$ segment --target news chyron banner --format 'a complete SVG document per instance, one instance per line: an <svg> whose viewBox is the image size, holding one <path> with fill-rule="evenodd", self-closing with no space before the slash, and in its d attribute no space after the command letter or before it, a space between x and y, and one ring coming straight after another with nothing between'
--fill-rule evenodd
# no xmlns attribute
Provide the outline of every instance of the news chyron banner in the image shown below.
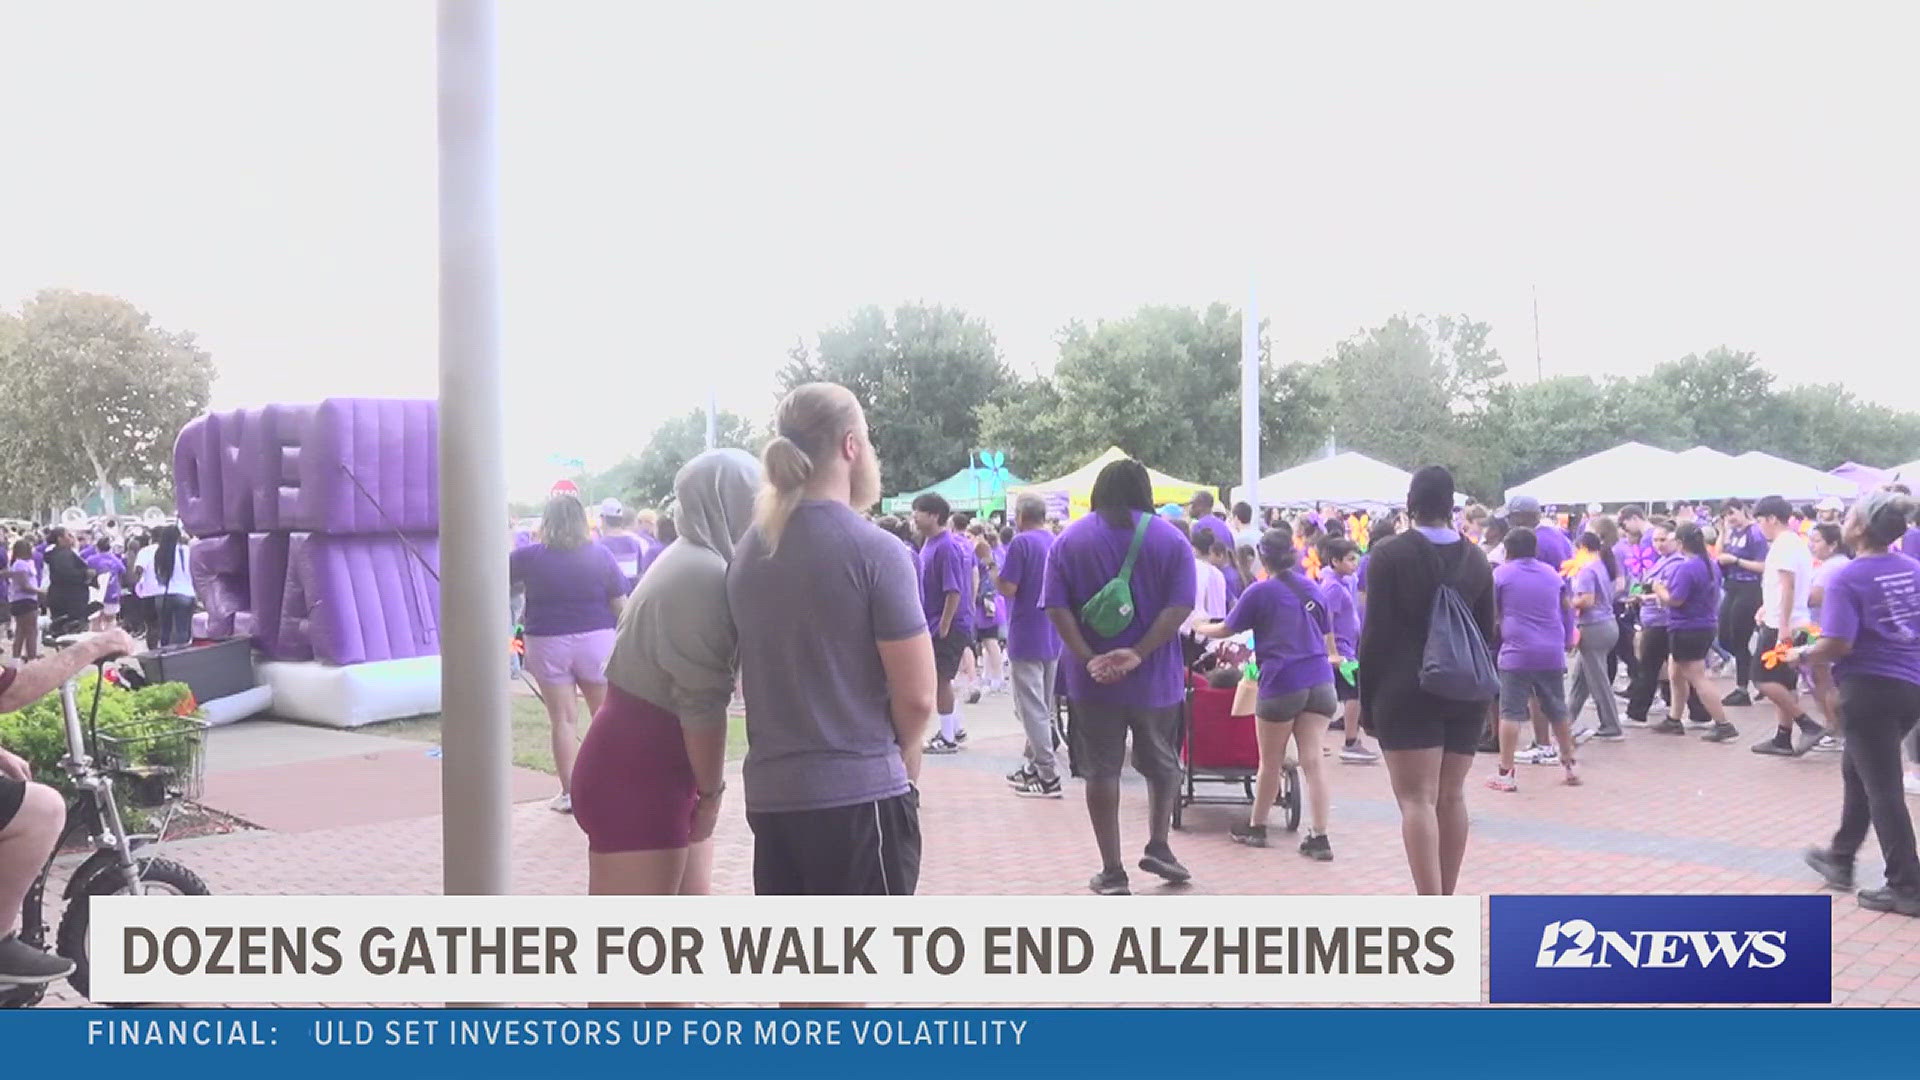
<svg viewBox="0 0 1920 1080"><path fill-rule="evenodd" d="M750 1005L786 1002L927 1004L1476 1003L1482 999L1482 923L1479 897L1183 896L1155 897L363 897L97 897L89 943L96 1000L182 1004L266 1004L283 1002L470 1003L668 1001Z"/></svg>

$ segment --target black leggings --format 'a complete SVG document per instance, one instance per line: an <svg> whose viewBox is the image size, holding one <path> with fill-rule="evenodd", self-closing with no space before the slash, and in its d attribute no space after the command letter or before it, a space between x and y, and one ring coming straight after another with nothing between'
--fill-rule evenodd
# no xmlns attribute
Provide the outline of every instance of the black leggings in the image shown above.
<svg viewBox="0 0 1920 1080"><path fill-rule="evenodd" d="M1724 586L1724 592L1719 614L1718 638L1720 645L1733 657L1732 666L1736 688L1745 689L1752 678L1753 659L1751 645L1756 626L1756 616L1762 601L1762 589L1759 581L1727 581Z"/></svg>
<svg viewBox="0 0 1920 1080"><path fill-rule="evenodd" d="M1660 678L1662 668L1669 659L1670 641L1669 630L1666 626L1641 627L1638 675L1630 691L1626 715L1637 722L1644 722L1647 718L1656 689L1668 705L1670 717L1678 718L1678 712L1672 705L1670 680ZM1710 718L1697 692L1690 687L1687 713L1691 719L1704 722Z"/></svg>
<svg viewBox="0 0 1920 1080"><path fill-rule="evenodd" d="M1863 843L1870 823L1885 859L1887 888L1908 897L1920 897L1920 854L1916 853L1915 833L1903 790L1900 741L1920 722L1920 685L1897 679L1871 675L1848 675L1839 679L1838 688L1845 735L1842 768L1844 791L1841 822L1832 842L1832 855L1849 863Z"/></svg>
<svg viewBox="0 0 1920 1080"><path fill-rule="evenodd" d="M1624 664L1628 673L1630 685L1639 679L1639 664L1636 648L1635 631L1638 619L1637 606L1630 604L1622 603L1615 606L1615 619L1619 634L1618 642L1608 658L1607 674L1610 682L1617 677L1620 666Z"/></svg>

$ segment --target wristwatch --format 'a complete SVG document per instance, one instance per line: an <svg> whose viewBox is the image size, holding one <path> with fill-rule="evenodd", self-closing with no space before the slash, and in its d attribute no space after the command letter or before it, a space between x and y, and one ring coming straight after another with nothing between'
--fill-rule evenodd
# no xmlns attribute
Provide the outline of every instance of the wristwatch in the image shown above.
<svg viewBox="0 0 1920 1080"><path fill-rule="evenodd" d="M696 801L701 802L712 802L719 799L727 789L727 784L723 779L718 788L710 792L702 792L696 789Z"/></svg>

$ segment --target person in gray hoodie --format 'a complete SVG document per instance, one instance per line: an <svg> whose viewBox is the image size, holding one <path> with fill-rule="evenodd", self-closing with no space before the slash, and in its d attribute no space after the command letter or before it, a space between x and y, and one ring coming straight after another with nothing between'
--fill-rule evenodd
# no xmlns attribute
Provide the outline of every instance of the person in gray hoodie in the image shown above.
<svg viewBox="0 0 1920 1080"><path fill-rule="evenodd" d="M762 469L753 456L736 448L705 451L682 468L675 479L677 539L663 550L626 602L607 669L608 695L581 745L573 779L573 813L589 840L589 892L596 895L698 895L710 891L712 857L710 841L724 794L728 709L736 683L736 634L727 599L726 576L737 543L751 525Z"/></svg>

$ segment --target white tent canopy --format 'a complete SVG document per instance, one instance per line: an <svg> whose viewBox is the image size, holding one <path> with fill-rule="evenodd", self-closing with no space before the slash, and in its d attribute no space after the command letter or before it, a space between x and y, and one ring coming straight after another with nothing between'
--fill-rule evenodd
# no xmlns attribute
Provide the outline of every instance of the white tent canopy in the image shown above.
<svg viewBox="0 0 1920 1080"><path fill-rule="evenodd" d="M1677 454L1633 441L1576 461L1506 490L1505 499L1510 503L1519 496L1532 496L1544 503L1561 504L1656 502L1679 498L1669 490L1682 467Z"/></svg>
<svg viewBox="0 0 1920 1080"><path fill-rule="evenodd" d="M1886 470L1890 479L1913 486L1916 481L1920 481L1920 458Z"/></svg>
<svg viewBox="0 0 1920 1080"><path fill-rule="evenodd" d="M1267 506L1317 505L1323 503L1352 507L1387 507L1404 505L1411 481L1411 473L1353 452L1343 452L1330 457L1308 462L1264 477L1256 485L1259 504ZM1244 501L1245 487L1240 485L1231 491L1231 501Z"/></svg>
<svg viewBox="0 0 1920 1080"><path fill-rule="evenodd" d="M1668 499L1683 500L1704 500L1721 499L1748 494L1744 489L1749 481L1747 470L1738 458L1704 446L1699 446L1674 454L1676 469L1662 489Z"/></svg>
<svg viewBox="0 0 1920 1080"><path fill-rule="evenodd" d="M1743 489L1729 492L1729 495L1759 497L1779 495L1793 502L1808 502L1831 496L1848 499L1859 496L1858 486L1852 481L1758 451L1751 451L1734 459L1740 471L1737 475Z"/></svg>

